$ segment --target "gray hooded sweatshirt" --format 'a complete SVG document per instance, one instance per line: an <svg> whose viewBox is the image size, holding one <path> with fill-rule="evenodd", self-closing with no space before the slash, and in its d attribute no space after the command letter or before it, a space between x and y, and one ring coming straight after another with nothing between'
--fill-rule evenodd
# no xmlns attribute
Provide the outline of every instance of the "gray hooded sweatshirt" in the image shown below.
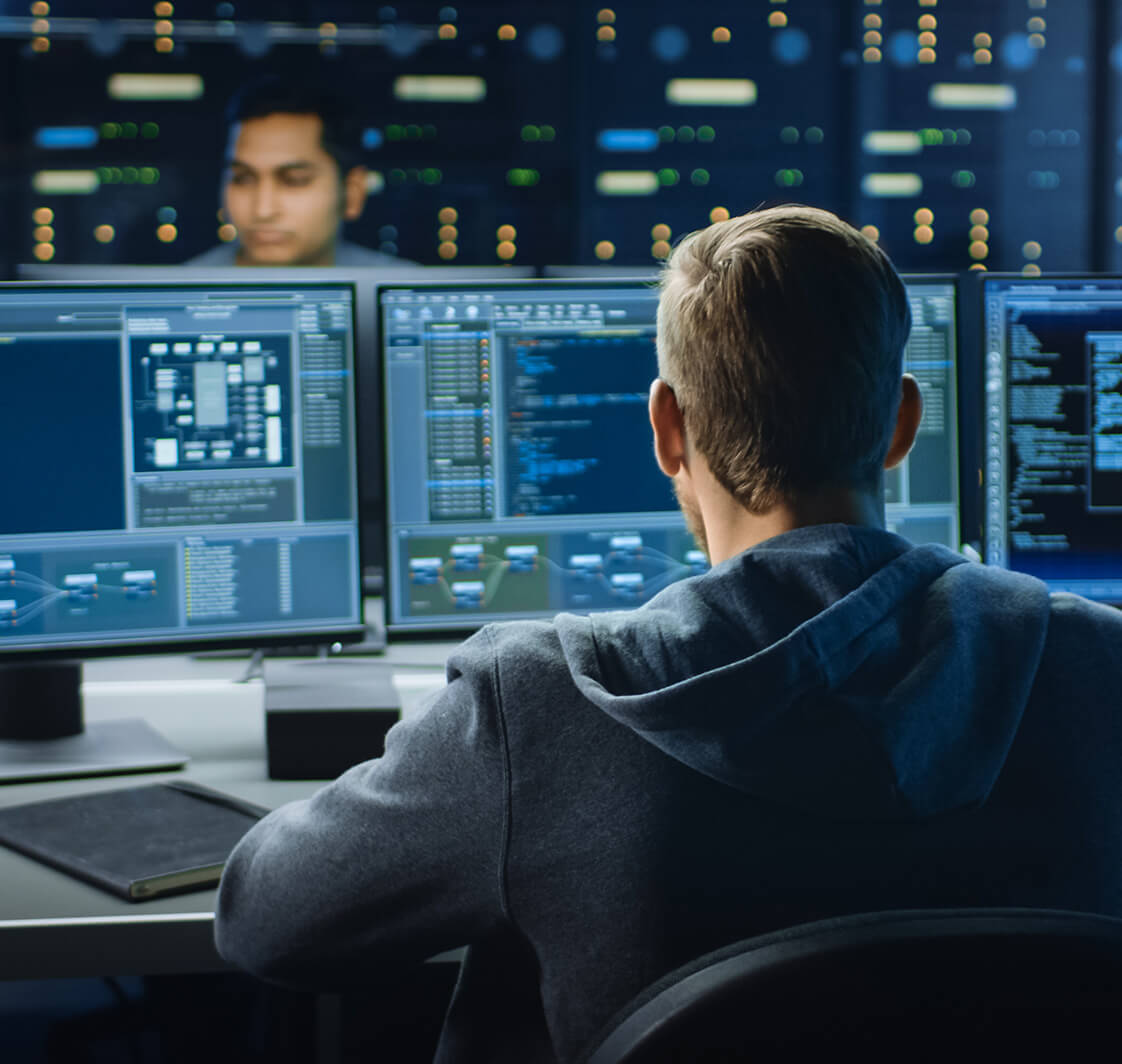
<svg viewBox="0 0 1122 1064"><path fill-rule="evenodd" d="M471 945L436 1055L439 1062L575 1061L633 996L672 968L741 937L842 913L928 906L1033 905L1122 914L1122 614L1071 595L1049 595L1044 584L871 528L827 524L780 535L665 591L636 611L489 626L464 643L447 662L448 684L421 713L390 730L383 758L357 766L309 800L282 807L257 824L233 852L218 895L217 945L225 958L272 981L322 989L354 989L445 949Z"/></svg>

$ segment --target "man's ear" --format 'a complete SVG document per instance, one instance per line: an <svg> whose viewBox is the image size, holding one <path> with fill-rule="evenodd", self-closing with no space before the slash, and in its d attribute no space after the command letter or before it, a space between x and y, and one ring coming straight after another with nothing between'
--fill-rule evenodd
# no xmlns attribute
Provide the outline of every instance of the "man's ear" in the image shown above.
<svg viewBox="0 0 1122 1064"><path fill-rule="evenodd" d="M662 472L669 477L676 476L685 461L685 434L683 417L674 392L664 380L657 378L651 383L648 406L650 422L653 430L655 457Z"/></svg>
<svg viewBox="0 0 1122 1064"><path fill-rule="evenodd" d="M358 219L362 214L367 196L367 176L368 172L366 166L354 166L346 174L344 180L344 203L343 216L345 220L350 221Z"/></svg>
<svg viewBox="0 0 1122 1064"><path fill-rule="evenodd" d="M904 460L914 444L923 413L923 403L917 380L910 374L904 373L901 383L901 395L893 437L884 461L884 469L891 469Z"/></svg>

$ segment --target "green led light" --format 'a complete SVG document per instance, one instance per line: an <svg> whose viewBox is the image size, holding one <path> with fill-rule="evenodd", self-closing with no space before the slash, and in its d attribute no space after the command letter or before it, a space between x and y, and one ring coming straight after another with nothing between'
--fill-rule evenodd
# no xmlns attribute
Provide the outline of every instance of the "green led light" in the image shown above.
<svg viewBox="0 0 1122 1064"><path fill-rule="evenodd" d="M775 177L775 183L780 187L796 187L802 185L804 178L803 172L798 169L789 169L785 168L776 172Z"/></svg>
<svg viewBox="0 0 1122 1064"><path fill-rule="evenodd" d="M150 121L144 123L141 127L141 136L147 139L153 139L159 136L159 124Z"/></svg>
<svg viewBox="0 0 1122 1064"><path fill-rule="evenodd" d="M437 129L435 125L431 124L425 124L422 128L422 133L423 139L429 140L437 138Z"/></svg>
<svg viewBox="0 0 1122 1064"><path fill-rule="evenodd" d="M102 139L111 140L117 138L120 134L120 128L118 124L114 122L103 122L100 128L100 135Z"/></svg>
<svg viewBox="0 0 1122 1064"><path fill-rule="evenodd" d="M942 129L942 134L943 142L950 145L956 144L957 140L957 136L955 130L949 129Z"/></svg>
<svg viewBox="0 0 1122 1064"><path fill-rule="evenodd" d="M797 143L800 135L798 129L792 126L785 126L780 133L780 138L783 143L790 144Z"/></svg>
<svg viewBox="0 0 1122 1064"><path fill-rule="evenodd" d="M404 135L404 130L402 126L397 124L391 124L386 126L385 131L386 140L396 141L401 139Z"/></svg>
<svg viewBox="0 0 1122 1064"><path fill-rule="evenodd" d="M956 134L958 143L962 145L969 145L972 140L972 136L969 130L965 129L957 129Z"/></svg>
<svg viewBox="0 0 1122 1064"><path fill-rule="evenodd" d="M391 184L399 185L404 184L407 179L406 171L402 169L396 168L390 170L388 174L388 179Z"/></svg>
<svg viewBox="0 0 1122 1064"><path fill-rule="evenodd" d="M954 186L958 188L969 188L975 186L976 178L974 172L967 170L958 170L953 173L951 179Z"/></svg>
<svg viewBox="0 0 1122 1064"><path fill-rule="evenodd" d="M807 142L811 144L819 144L823 142L824 138L824 132L820 127L812 126L807 129L804 135Z"/></svg>
<svg viewBox="0 0 1122 1064"><path fill-rule="evenodd" d="M541 131L539 127L535 125L524 125L521 130L521 140L528 143L537 141L541 139Z"/></svg>
<svg viewBox="0 0 1122 1064"><path fill-rule="evenodd" d="M923 144L927 146L933 146L941 144L943 140L943 135L941 130L933 128L926 128L919 131L920 138Z"/></svg>
<svg viewBox="0 0 1122 1064"><path fill-rule="evenodd" d="M692 143L696 135L694 129L688 126L680 126L677 131L677 139L683 143Z"/></svg>
<svg viewBox="0 0 1122 1064"><path fill-rule="evenodd" d="M139 177L142 184L154 184L158 182L159 178L159 172L157 168L153 167L142 167L139 172Z"/></svg>
<svg viewBox="0 0 1122 1064"><path fill-rule="evenodd" d="M512 168L507 171L506 178L507 184L513 187L530 187L538 184L540 180L540 172L534 169L528 168Z"/></svg>
<svg viewBox="0 0 1122 1064"><path fill-rule="evenodd" d="M409 140L419 140L422 136L422 130L420 126L415 124L411 124L405 127L405 138Z"/></svg>
<svg viewBox="0 0 1122 1064"><path fill-rule="evenodd" d="M97 175L100 182L104 184L111 182L111 171L109 167L102 166L97 168Z"/></svg>
<svg viewBox="0 0 1122 1064"><path fill-rule="evenodd" d="M690 177L691 183L696 186L703 186L708 184L710 179L710 175L708 171L701 168L692 170Z"/></svg>
<svg viewBox="0 0 1122 1064"><path fill-rule="evenodd" d="M138 127L136 123L132 122L123 122L120 127L120 135L125 138L130 139L134 139L138 134Z"/></svg>
<svg viewBox="0 0 1122 1064"><path fill-rule="evenodd" d="M140 172L137 167L128 166L123 169L123 179L125 184L136 184L140 179Z"/></svg>
<svg viewBox="0 0 1122 1064"><path fill-rule="evenodd" d="M422 170L420 174L420 179L423 184L431 186L440 184L442 180L442 172L437 168L430 167Z"/></svg>
<svg viewBox="0 0 1122 1064"><path fill-rule="evenodd" d="M697 133L698 140L702 142L711 142L715 140L716 134L714 128L708 125L703 125L698 128Z"/></svg>
<svg viewBox="0 0 1122 1064"><path fill-rule="evenodd" d="M670 168L662 168L657 173L657 177L660 185L665 186L670 186L677 185L680 180L680 175L677 170Z"/></svg>
<svg viewBox="0 0 1122 1064"><path fill-rule="evenodd" d="M551 142L556 138L556 129L552 126L547 124L540 127L542 141Z"/></svg>
<svg viewBox="0 0 1122 1064"><path fill-rule="evenodd" d="M660 141L664 143L673 142L675 139L675 132L672 126L662 125L658 130L658 136Z"/></svg>

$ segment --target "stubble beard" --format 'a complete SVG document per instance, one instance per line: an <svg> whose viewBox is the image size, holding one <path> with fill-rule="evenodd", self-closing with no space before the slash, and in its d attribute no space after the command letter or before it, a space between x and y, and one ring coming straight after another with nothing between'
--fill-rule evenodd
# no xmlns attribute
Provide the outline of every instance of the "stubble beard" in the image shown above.
<svg viewBox="0 0 1122 1064"><path fill-rule="evenodd" d="M672 481L673 490L679 506L684 516L687 528L699 548L709 559L709 549L701 511L695 499L691 498L681 489L678 481L675 477Z"/></svg>

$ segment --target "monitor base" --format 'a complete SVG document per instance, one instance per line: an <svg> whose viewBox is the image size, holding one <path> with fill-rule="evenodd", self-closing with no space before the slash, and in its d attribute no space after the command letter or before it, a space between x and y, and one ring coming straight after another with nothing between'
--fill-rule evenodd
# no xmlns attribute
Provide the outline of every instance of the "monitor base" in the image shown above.
<svg viewBox="0 0 1122 1064"><path fill-rule="evenodd" d="M189 756L169 743L145 721L139 718L91 722L80 733L51 739L0 739L0 784L178 769L187 763Z"/></svg>

